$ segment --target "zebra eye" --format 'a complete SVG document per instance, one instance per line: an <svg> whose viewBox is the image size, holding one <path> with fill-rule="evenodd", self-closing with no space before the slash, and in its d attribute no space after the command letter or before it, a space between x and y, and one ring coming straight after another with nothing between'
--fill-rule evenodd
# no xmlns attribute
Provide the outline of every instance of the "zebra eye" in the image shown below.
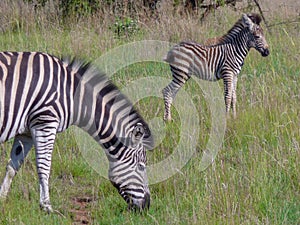
<svg viewBox="0 0 300 225"><path fill-rule="evenodd" d="M260 35L255 34L254 37L255 39L259 39L260 37Z"/></svg>
<svg viewBox="0 0 300 225"><path fill-rule="evenodd" d="M137 166L138 170L142 172L145 170L145 164L143 163L138 163Z"/></svg>

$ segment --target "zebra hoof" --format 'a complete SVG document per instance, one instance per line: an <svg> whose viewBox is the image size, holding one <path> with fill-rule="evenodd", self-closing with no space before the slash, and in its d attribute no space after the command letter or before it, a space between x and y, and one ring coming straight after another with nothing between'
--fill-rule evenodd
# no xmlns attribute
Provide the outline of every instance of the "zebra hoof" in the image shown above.
<svg viewBox="0 0 300 225"><path fill-rule="evenodd" d="M171 116L164 116L164 121L167 122L171 122L172 120Z"/></svg>
<svg viewBox="0 0 300 225"><path fill-rule="evenodd" d="M0 185L0 202L2 202L6 200L7 196L7 192L4 191L1 187Z"/></svg>
<svg viewBox="0 0 300 225"><path fill-rule="evenodd" d="M52 213L53 213L53 211L52 207L50 203L40 203L40 206L41 210L42 210L49 214Z"/></svg>
<svg viewBox="0 0 300 225"><path fill-rule="evenodd" d="M6 200L6 195L2 194L1 191L1 186L0 188L0 202L2 202Z"/></svg>

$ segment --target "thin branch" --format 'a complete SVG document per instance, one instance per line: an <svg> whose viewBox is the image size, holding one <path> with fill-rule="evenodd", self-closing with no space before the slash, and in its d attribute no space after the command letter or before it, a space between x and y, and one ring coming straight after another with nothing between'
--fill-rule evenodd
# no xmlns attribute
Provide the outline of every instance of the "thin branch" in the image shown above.
<svg viewBox="0 0 300 225"><path fill-rule="evenodd" d="M272 27L280 25L288 24L293 23L300 23L300 20L293 20L291 21L285 21L273 24L272 24L267 27Z"/></svg>
<svg viewBox="0 0 300 225"><path fill-rule="evenodd" d="M269 31L270 31L269 28L268 24L265 18L262 10L260 5L257 0L253 0L257 7L264 22L268 30Z"/></svg>

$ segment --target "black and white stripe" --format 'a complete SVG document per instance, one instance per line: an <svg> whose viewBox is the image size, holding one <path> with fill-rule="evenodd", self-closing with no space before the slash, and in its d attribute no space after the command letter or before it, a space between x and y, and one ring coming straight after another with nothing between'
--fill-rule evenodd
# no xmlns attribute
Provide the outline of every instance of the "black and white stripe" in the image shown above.
<svg viewBox="0 0 300 225"><path fill-rule="evenodd" d="M50 174L52 152L55 140L56 133L63 131L73 124L85 130L89 134L104 148L109 161L109 178L130 207L137 207L142 209L150 205L150 196L145 166L146 162L146 149L152 148L153 142L151 134L147 124L133 107L129 100L102 74L93 65L76 60L62 60L48 54L36 52L0 52L0 143L15 137L10 160L7 166L6 174L0 189L0 197L5 198L9 190L12 180L32 146L35 146L37 168L40 187L40 206L49 213L52 209L50 202L48 181Z"/></svg>
<svg viewBox="0 0 300 225"><path fill-rule="evenodd" d="M164 120L171 120L171 113L170 109L172 102L178 91L193 74L201 79L212 81L223 79L224 85L224 95L227 114L232 106L234 118L236 115L236 95L237 77L240 72L244 62L244 60L248 53L250 48L254 48L261 53L262 56L266 56L269 54L268 45L263 34L263 30L260 26L261 19L259 15L255 14L243 14L242 18L223 36L210 42L213 44L205 46L192 42L182 42L172 48L168 53L165 60L170 64L173 79L169 85L163 89L163 93L165 104Z"/></svg>

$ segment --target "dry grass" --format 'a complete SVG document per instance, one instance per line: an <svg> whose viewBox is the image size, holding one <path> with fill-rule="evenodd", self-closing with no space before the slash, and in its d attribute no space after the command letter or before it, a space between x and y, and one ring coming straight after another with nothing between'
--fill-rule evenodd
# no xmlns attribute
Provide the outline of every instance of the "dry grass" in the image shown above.
<svg viewBox="0 0 300 225"><path fill-rule="evenodd" d="M60 216L56 214L46 215L38 209L38 183L35 168L33 151L14 181L8 200L0 205L0 224L65 224L89 222L91 224L300 224L300 179L299 174L300 146L299 67L300 54L298 46L300 45L299 23L272 27L272 34L267 32L267 39L271 47L271 55L263 60L256 51L251 51L242 70L238 85L238 118L234 121L229 118L222 147L215 162L206 171L201 171L199 163L210 129L210 115L206 108L206 104L197 84L191 80L184 89L192 96L200 116L199 151L179 173L162 183L151 185L152 205L149 212L141 215L127 212L125 203L109 182L101 177L89 167L82 157L71 132L63 133L58 136L54 155L51 182L51 194L53 207L58 210L65 216ZM77 55L89 59L95 59L114 47L136 40L160 40L174 42L182 40L192 40L203 42L208 38L224 34L240 16L241 12L234 12L227 9L221 9L211 14L202 25L196 16L181 15L168 9L169 0L160 8L161 14L154 18L139 14L137 22L139 30L135 34L117 38L111 28L115 22L115 15L109 12L80 20L75 24L62 24L58 17L53 16L54 9L50 7L36 14L32 7L16 1L5 1L0 2L1 21L0 50L33 51L43 51L58 55ZM126 85L129 80L150 76L162 76L170 78L168 65L157 63L142 63L130 66L118 72L113 78L118 85ZM173 123L164 127L168 136L153 152L148 154L150 162L160 159L172 152L180 134L179 121ZM136 105L147 119L163 115L163 104L161 99L154 98L144 100ZM278 6L272 11L268 11L274 1L264 2L270 24L284 20L290 15L294 19L294 11L299 12L297 8L290 5L290 1L285 1L285 10L277 15ZM2 145L0 177L3 177L5 164L8 159L11 141Z"/></svg>

